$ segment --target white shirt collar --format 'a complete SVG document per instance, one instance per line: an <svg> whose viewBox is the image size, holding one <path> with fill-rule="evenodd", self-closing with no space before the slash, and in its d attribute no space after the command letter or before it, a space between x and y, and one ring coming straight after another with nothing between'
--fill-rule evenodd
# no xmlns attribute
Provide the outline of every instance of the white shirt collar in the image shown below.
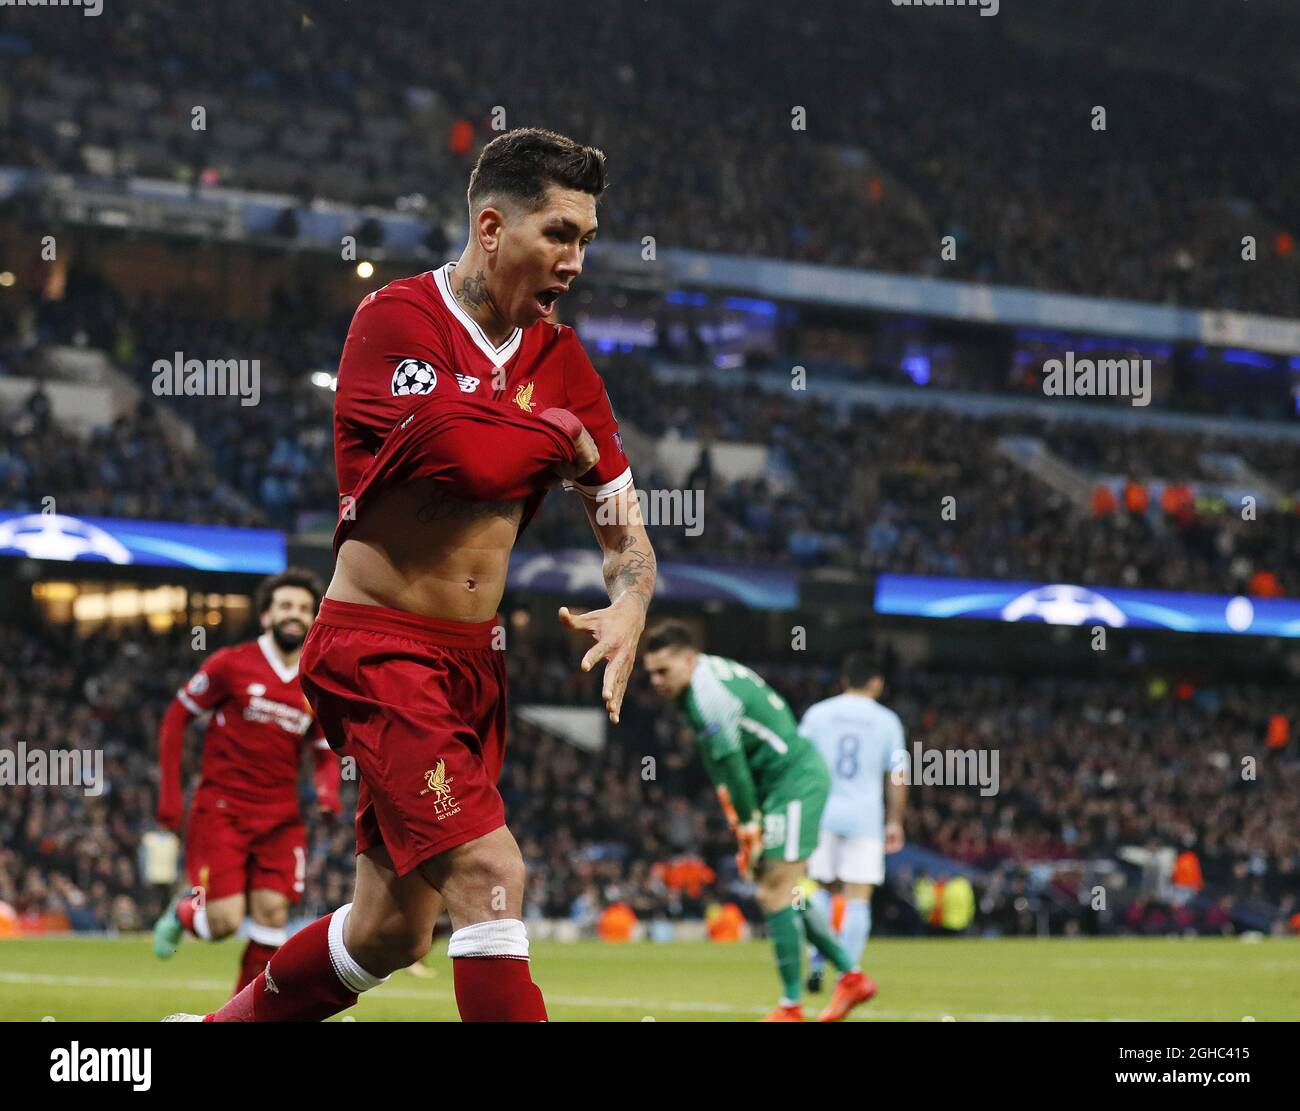
<svg viewBox="0 0 1300 1111"><path fill-rule="evenodd" d="M286 668L274 643L271 633L265 632L258 638L257 642L263 654L271 668L283 682L290 683L298 677L298 667L296 662L291 668Z"/></svg>
<svg viewBox="0 0 1300 1111"><path fill-rule="evenodd" d="M449 311L459 320L471 339L489 360L498 368L504 365L518 349L522 336L522 329L517 327L500 347L493 346L478 323L460 306L451 290L450 279L455 263L449 262L433 272L437 286Z"/></svg>

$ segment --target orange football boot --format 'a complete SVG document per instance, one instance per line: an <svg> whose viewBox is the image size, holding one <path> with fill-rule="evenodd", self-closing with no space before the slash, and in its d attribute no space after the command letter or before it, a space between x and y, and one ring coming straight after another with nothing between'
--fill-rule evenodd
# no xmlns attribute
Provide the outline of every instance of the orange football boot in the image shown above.
<svg viewBox="0 0 1300 1111"><path fill-rule="evenodd" d="M843 974L836 983L832 1000L819 1016L818 1021L823 1022L841 1021L857 1006L870 1000L877 994L878 988L873 980L860 971L854 971Z"/></svg>

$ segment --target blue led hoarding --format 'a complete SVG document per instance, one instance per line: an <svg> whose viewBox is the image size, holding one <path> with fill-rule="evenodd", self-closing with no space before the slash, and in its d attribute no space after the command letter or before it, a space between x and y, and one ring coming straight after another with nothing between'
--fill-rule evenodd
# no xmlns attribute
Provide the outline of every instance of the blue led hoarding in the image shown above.
<svg viewBox="0 0 1300 1111"><path fill-rule="evenodd" d="M112 564L185 567L199 570L265 574L280 572L287 566L285 537L282 531L215 526L205 526L144 520L71 516L59 514L0 512L0 556L23 557L37 560L91 562Z"/></svg>
<svg viewBox="0 0 1300 1111"><path fill-rule="evenodd" d="M969 618L1010 622L1029 621L1058 625L1103 625L1114 628L1158 628L1181 632L1291 637L1300 637L1300 600L1186 593L1056 583L1052 584L883 574L876 579L875 608L879 613L936 618Z"/></svg>

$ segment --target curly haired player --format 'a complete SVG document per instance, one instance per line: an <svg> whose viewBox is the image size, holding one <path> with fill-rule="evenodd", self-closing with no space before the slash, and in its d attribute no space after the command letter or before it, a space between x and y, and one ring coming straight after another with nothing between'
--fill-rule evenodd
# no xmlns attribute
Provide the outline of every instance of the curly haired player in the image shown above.
<svg viewBox="0 0 1300 1111"><path fill-rule="evenodd" d="M306 832L298 807L298 770L304 745L312 750L317 803L323 813L333 816L339 809L340 767L304 697L299 680L299 655L321 601L322 585L310 572L292 569L262 581L255 600L263 632L256 640L214 652L178 692L163 717L160 732L160 792L156 816L160 825L179 833L183 816L181 761L185 730L196 717L206 716L201 779L189 810L185 857L192 891L174 902L154 926L154 951L163 960L173 956L185 932L212 942L234 934L248 913L252 919L235 992L251 982L284 941L289 907L302 897L306 865Z"/></svg>

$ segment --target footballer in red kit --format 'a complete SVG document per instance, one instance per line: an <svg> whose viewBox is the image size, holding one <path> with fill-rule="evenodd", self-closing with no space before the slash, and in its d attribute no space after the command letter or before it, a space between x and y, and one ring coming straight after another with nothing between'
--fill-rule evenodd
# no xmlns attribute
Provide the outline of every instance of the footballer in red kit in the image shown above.
<svg viewBox="0 0 1300 1111"><path fill-rule="evenodd" d="M333 749L358 767L357 876L352 902L294 935L255 981L207 1021L318 1021L355 1004L357 996L428 953L437 917L449 913L455 994L463 1021L545 1021L545 1004L529 970L528 938L522 916L524 867L496 785L505 754L507 710L504 630L498 614L512 548L552 485L562 482L581 496L603 559L609 606L579 614L560 607L560 624L595 641L580 662L584 671L605 660L601 699L616 725L657 576L655 561L605 386L570 328L551 322L557 303L581 273L605 182L604 154L553 132L530 128L505 133L484 146L469 182L470 239L457 262L383 286L358 306L339 363L334 424L339 500L335 573L302 652L302 686Z"/></svg>
<svg viewBox="0 0 1300 1111"><path fill-rule="evenodd" d="M334 431L342 510L334 544L338 549L350 535L353 515L347 511L379 496L375 483L411 482L430 461L418 448L428 423L449 420L447 401L475 400L493 419L482 424L468 414L475 440L467 456L469 468L494 453L502 415L539 414L558 407L578 418L601 453L600 461L574 485L594 501L604 500L631 487L632 478L604 386L571 328L547 324L513 331L505 343L495 347L450 292L455 264L395 282L368 296L357 311L342 354ZM482 667L462 671L447 661L448 688L481 693L435 719L427 706L394 699L383 729L391 732L400 721L416 742L369 753L352 752L365 739L343 737L348 704L328 698L329 674L342 664L354 672L365 658L336 651L330 657L314 653L309 687L327 724L338 727L340 751L358 756L363 771L358 802L358 852L382 841L400 876L431 854L462 841L465 830L486 833L505 823L497 787L505 746L504 653L492 644L496 617L450 630L432 630L409 612L386 611L383 617L394 632L455 634L457 646L473 650ZM334 628L366 630L380 618L377 608L330 598L325 601L321 637L331 637ZM401 803L414 789L424 793L424 772L440 767L455 786L456 812ZM423 681L429 660L417 660L409 674L398 661L389 660L385 671L399 687ZM469 716L468 743L443 749L427 739L458 729L457 716ZM544 498L545 489L532 492L514 512L521 533ZM431 523L451 508L441 503L415 508L415 521ZM382 773L387 780L377 797L370 782ZM490 679L479 683L473 672L480 670Z"/></svg>
<svg viewBox="0 0 1300 1111"><path fill-rule="evenodd" d="M420 462L409 446L418 441L424 421L447 414L446 397L502 402L519 413L539 415L551 409L568 410L591 435L600 459L582 481L571 484L593 499L603 500L631 485L632 475L603 383L571 327L552 324L514 329L503 343L495 346L451 292L457 265L450 262L434 271L390 283L363 300L354 317L341 358L335 416L335 453L341 505L334 549L338 550L356 516L357 503L379 482L391 485L418 474ZM545 495L544 487L526 498L518 531L522 533ZM496 429L488 424L479 428L478 454L490 453ZM465 465L478 467L483 461L470 457ZM431 405L422 401L432 394L437 400Z"/></svg>
<svg viewBox="0 0 1300 1111"><path fill-rule="evenodd" d="M305 748L312 754L317 805L324 814L338 813L341 768L303 694L298 675L298 656L319 605L321 585L309 572L291 570L263 581L256 598L263 634L253 641L215 651L177 693L162 722L160 741L160 792L156 818L163 827L179 832L183 821L182 748L186 728L195 718L206 717L200 781L189 809L185 859L192 891L176 900L155 926L155 953L164 959L173 955L185 931L205 940L219 940L235 932L248 913L252 920L236 992L261 971L283 939L288 909L302 897L306 870L306 834L298 799L299 768Z"/></svg>

